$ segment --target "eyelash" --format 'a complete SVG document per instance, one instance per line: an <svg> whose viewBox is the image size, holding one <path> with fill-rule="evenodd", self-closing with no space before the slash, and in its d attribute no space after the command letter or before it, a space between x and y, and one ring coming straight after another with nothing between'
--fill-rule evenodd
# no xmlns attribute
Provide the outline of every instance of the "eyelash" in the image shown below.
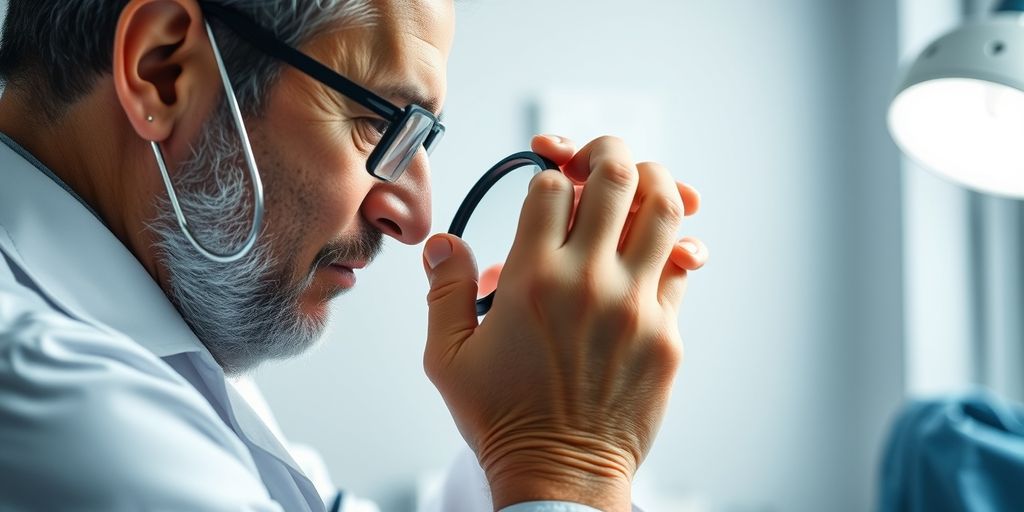
<svg viewBox="0 0 1024 512"><path fill-rule="evenodd" d="M370 142L375 144L380 141L389 124L388 122L382 119L373 117L362 117L357 119L362 127L363 126L367 132L365 135Z"/></svg>

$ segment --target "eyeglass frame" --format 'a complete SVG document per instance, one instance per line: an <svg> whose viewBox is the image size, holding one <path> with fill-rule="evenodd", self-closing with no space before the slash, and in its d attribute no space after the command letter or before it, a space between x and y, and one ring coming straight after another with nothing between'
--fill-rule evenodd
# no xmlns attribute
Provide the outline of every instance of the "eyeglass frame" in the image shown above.
<svg viewBox="0 0 1024 512"><path fill-rule="evenodd" d="M389 123L387 127L367 159L366 169L372 176L385 181L394 182L404 173L408 165L399 172L385 176L377 172L382 160L406 125L416 116L424 116L432 122L431 130L421 144L429 156L445 133L445 128L436 115L422 106L414 104L401 108L295 48L281 41L270 31L237 10L207 1L199 1L200 6L204 13L221 22L243 40L269 57L279 60L366 108Z"/></svg>

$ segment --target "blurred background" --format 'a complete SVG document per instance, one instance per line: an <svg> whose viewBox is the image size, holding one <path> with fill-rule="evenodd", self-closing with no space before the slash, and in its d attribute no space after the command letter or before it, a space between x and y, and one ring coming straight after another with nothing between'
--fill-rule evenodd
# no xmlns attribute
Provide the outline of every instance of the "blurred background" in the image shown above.
<svg viewBox="0 0 1024 512"><path fill-rule="evenodd" d="M457 2L458 28L449 70L446 139L433 158L435 231L445 230L463 196L484 170L506 154L528 148L530 134L551 131L582 142L605 133L624 137L640 160L657 160L703 192L703 211L685 224L683 232L703 238L713 253L708 267L694 274L680 320L687 355L661 434L637 481L637 503L651 511L862 511L874 508L878 464L887 429L901 403L911 397L959 391L980 383L1017 399L1024 397L1020 337L1022 213L1019 202L983 197L947 183L903 160L886 132L886 113L901 64L939 34L991 8L986 0L702 0L466 0ZM442 401L422 372L427 286L420 262L421 248L392 245L372 268L360 273L360 287L337 301L331 326L322 346L300 359L263 368L256 376L288 437L319 449L340 486L378 501L384 511L414 511L418 488L444 470L464 447Z"/></svg>
<svg viewBox="0 0 1024 512"><path fill-rule="evenodd" d="M528 148L529 136L538 131L564 134L580 142L605 133L626 137L638 159L659 161L703 192L704 210L685 225L683 232L701 237L711 249L711 264L693 276L680 321L687 354L659 439L638 478L637 501L650 510L767 511L860 511L874 509L878 463L889 423L907 397L957 391L979 382L1019 399L1024 388L1016 371L1024 361L1013 340L1019 339L1021 210L1017 202L982 197L947 183L903 160L887 133L885 120L900 65L941 33L988 10L992 2L955 0L776 0L772 1L608 0L458 1L458 30L449 69L447 138L433 158L435 231L445 230L463 196L484 170L508 153ZM329 336L318 350L301 359L263 369L257 376L287 435L320 448L339 485L378 501L384 510L413 510L416 484L447 465L464 446L443 403L421 371L427 290L418 247L389 246L352 294L339 299Z"/></svg>

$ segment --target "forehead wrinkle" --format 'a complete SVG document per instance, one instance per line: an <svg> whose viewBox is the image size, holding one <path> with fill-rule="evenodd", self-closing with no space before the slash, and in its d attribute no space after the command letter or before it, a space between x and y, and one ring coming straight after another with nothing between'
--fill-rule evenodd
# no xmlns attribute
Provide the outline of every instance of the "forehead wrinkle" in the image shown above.
<svg viewBox="0 0 1024 512"><path fill-rule="evenodd" d="M442 105L444 70L447 60L443 46L449 42L443 37L436 42L429 39L433 27L442 22L443 13L438 13L419 2L395 2L380 2L380 15L372 26L353 27L327 31L316 37L301 49L333 70L401 107L415 103L438 115ZM318 83L332 94L340 94Z"/></svg>
<svg viewBox="0 0 1024 512"><path fill-rule="evenodd" d="M373 27L358 27L353 29L332 31L315 38L308 45L304 45L301 50L322 63L330 69L365 87L369 82L375 72L375 51L370 51L381 43L378 29Z"/></svg>
<svg viewBox="0 0 1024 512"><path fill-rule="evenodd" d="M401 107L414 103L430 111L436 115L440 112L445 88L444 81L445 61L439 49L413 34L409 34L417 43L410 44L407 39L403 52L396 54L388 66L381 66L380 72L374 74L380 81L373 84L371 89L383 96L399 103Z"/></svg>
<svg viewBox="0 0 1024 512"><path fill-rule="evenodd" d="M408 104L416 104L430 111L436 115L440 113L441 103L440 99L435 96L428 91L417 86L413 85L409 82L403 82L394 84L384 84L373 90L385 97L400 102L399 106L404 107Z"/></svg>
<svg viewBox="0 0 1024 512"><path fill-rule="evenodd" d="M454 21L453 3L449 0L418 0L414 1L393 1L381 2L379 25L382 30L378 34L382 41L378 41L391 57L380 65L393 71L413 71L412 77L407 73L394 73L410 83L415 83L429 98L444 89L443 79L453 34L452 26ZM440 103L438 98L432 103ZM388 87L387 82L380 86Z"/></svg>

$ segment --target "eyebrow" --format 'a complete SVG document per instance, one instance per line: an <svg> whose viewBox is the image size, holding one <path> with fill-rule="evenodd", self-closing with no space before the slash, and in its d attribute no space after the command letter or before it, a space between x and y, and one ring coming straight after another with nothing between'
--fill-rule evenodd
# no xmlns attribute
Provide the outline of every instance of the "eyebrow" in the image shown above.
<svg viewBox="0 0 1024 512"><path fill-rule="evenodd" d="M395 98L407 103L404 105L400 104L399 107L403 108L409 104L416 104L428 110L433 113L440 119L444 114L439 99L426 93L420 88L406 84L395 84L373 89L376 93L386 98Z"/></svg>

